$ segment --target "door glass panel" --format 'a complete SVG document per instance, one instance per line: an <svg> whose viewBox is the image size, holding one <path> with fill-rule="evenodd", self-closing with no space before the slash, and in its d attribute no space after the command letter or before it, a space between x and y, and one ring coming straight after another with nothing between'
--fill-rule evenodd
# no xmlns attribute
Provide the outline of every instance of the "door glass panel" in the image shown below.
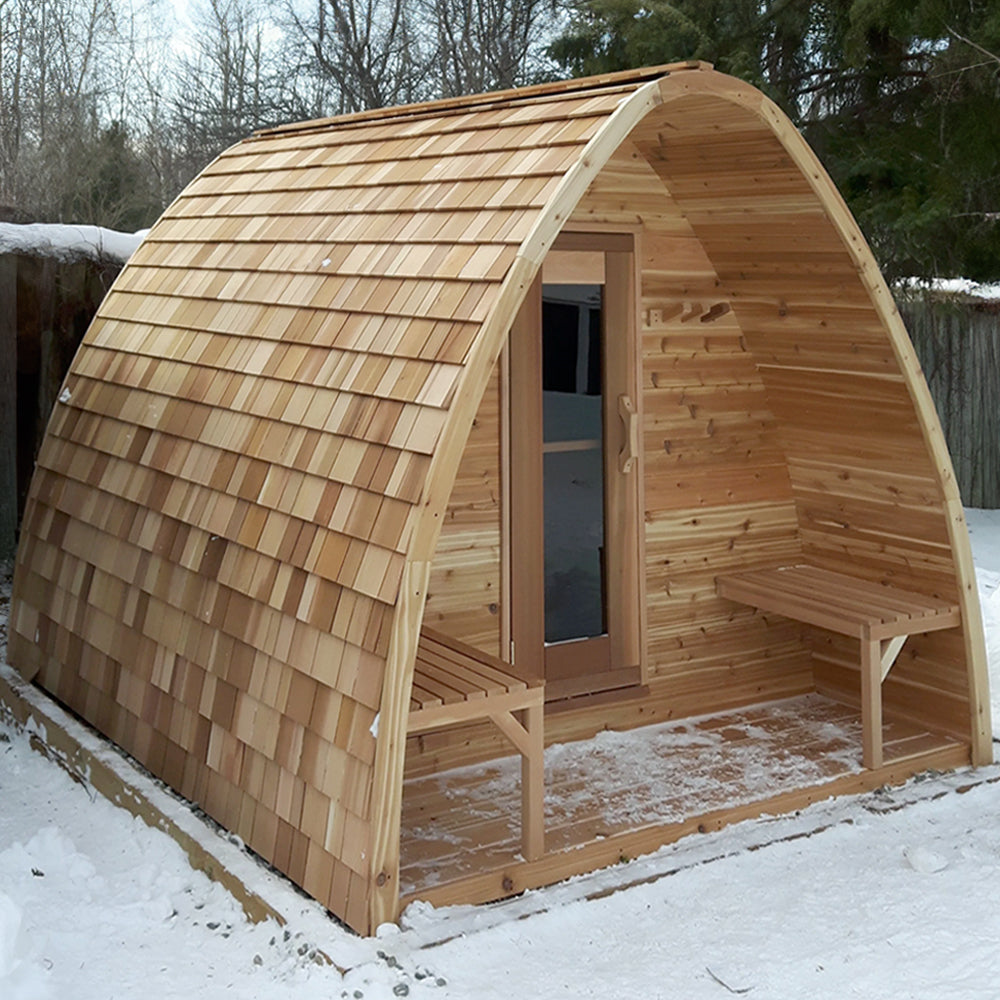
<svg viewBox="0 0 1000 1000"><path fill-rule="evenodd" d="M601 359L602 289L601 285L545 285L543 291L543 465L544 491L545 641L551 643L600 635L606 632L604 552L605 545L603 408Z"/></svg>

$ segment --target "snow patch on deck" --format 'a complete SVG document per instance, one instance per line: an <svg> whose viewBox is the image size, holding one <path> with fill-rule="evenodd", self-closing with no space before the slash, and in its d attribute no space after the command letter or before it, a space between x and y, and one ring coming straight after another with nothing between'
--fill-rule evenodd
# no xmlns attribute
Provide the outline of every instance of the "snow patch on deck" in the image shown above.
<svg viewBox="0 0 1000 1000"><path fill-rule="evenodd" d="M570 848L584 842L650 826L660 826L761 801L806 787L819 786L842 775L861 772L861 726L856 714L818 695L812 694L741 710L624 731L604 730L588 740L552 745L545 751L547 824L549 851ZM432 785L440 799L457 803L473 826L452 828L444 817L404 831L405 853L452 855L452 863L477 847L478 823L485 823L517 844L520 826L520 758L513 756L413 780L425 789ZM436 884L443 872L424 869L425 885Z"/></svg>

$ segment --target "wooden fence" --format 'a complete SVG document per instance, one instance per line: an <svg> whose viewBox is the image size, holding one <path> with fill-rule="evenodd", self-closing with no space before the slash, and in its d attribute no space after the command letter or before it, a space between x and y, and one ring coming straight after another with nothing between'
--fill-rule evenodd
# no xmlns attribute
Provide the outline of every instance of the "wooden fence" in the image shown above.
<svg viewBox="0 0 1000 1000"><path fill-rule="evenodd" d="M35 458L60 386L74 354L92 318L122 263L112 260L63 260L23 253L0 253L0 560L12 557L16 543L16 531L29 485Z"/></svg>
<svg viewBox="0 0 1000 1000"><path fill-rule="evenodd" d="M925 295L900 301L899 306L931 390L951 455L963 501L969 507L1000 508L1000 301L958 296Z"/></svg>

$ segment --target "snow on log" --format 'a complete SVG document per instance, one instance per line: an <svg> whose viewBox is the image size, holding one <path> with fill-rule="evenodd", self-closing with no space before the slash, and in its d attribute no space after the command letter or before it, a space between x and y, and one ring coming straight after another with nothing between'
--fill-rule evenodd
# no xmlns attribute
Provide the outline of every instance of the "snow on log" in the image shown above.
<svg viewBox="0 0 1000 1000"><path fill-rule="evenodd" d="M113 261L124 264L134 252L148 230L143 230L136 233L125 233L94 225L79 225L38 223L28 224L0 223L0 253L16 253L67 261L86 259L98 261Z"/></svg>

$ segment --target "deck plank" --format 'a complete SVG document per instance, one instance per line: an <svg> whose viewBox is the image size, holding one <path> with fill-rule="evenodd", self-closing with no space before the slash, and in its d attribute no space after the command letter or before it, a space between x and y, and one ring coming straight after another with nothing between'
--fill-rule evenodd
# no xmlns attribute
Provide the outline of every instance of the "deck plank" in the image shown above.
<svg viewBox="0 0 1000 1000"><path fill-rule="evenodd" d="M588 741L549 747L546 753L546 857L528 864L519 855L518 761L509 758L406 781L403 798L401 886L404 898L450 899L450 886L501 884L489 874L502 872L516 891L589 869L589 857L621 839L623 855L634 856L634 842L656 846L698 829L702 818L714 828L762 809L761 803L785 802L797 809L842 787L859 791L926 767L938 759L958 759L968 751L958 740L924 731L902 719L887 719L883 733L888 763L877 772L864 771L861 762L861 722L856 709L815 694L780 702L622 733L605 732ZM571 855L580 856L576 869Z"/></svg>

